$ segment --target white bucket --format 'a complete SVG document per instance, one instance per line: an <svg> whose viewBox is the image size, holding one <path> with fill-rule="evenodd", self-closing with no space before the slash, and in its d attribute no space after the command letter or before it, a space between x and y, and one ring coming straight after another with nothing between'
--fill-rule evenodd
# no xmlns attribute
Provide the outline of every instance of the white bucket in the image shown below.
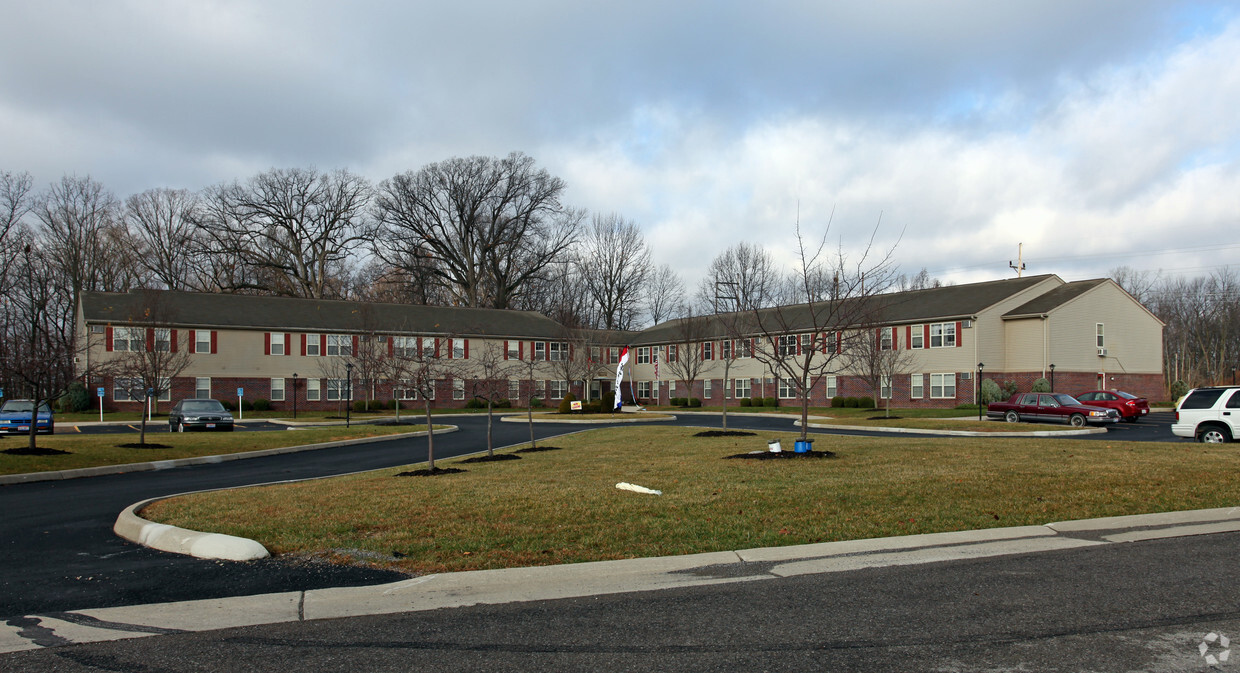
<svg viewBox="0 0 1240 673"><path fill-rule="evenodd" d="M768 443L768 448L770 452L782 452L781 443L777 440L773 440Z"/></svg>

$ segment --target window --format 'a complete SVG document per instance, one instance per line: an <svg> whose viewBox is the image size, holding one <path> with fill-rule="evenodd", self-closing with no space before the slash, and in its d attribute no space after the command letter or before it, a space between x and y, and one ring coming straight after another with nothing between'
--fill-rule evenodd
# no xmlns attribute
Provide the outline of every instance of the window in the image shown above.
<svg viewBox="0 0 1240 673"><path fill-rule="evenodd" d="M306 347L305 350L307 356L321 356L321 334L307 334L304 335Z"/></svg>
<svg viewBox="0 0 1240 673"><path fill-rule="evenodd" d="M306 401L319 401L321 397L320 392L320 379L314 378L308 378L306 381Z"/></svg>
<svg viewBox="0 0 1240 673"><path fill-rule="evenodd" d="M326 355L331 356L349 356L351 353L352 341L352 337L349 335L327 334Z"/></svg>
<svg viewBox="0 0 1240 673"><path fill-rule="evenodd" d="M453 400L465 400L465 380L457 378L453 380Z"/></svg>
<svg viewBox="0 0 1240 673"><path fill-rule="evenodd" d="M211 381L210 377L197 377L195 380L195 389L194 398L207 399L212 397L211 390Z"/></svg>
<svg viewBox="0 0 1240 673"><path fill-rule="evenodd" d="M912 349L924 349L924 325L913 325L910 329L910 343L909 347Z"/></svg>
<svg viewBox="0 0 1240 673"><path fill-rule="evenodd" d="M392 337L392 352L394 357L407 358L416 358L418 341L416 337L402 336L404 337Z"/></svg>
<svg viewBox="0 0 1240 673"><path fill-rule="evenodd" d="M1098 348L1105 348L1104 327L1104 323L1096 323L1096 344Z"/></svg>
<svg viewBox="0 0 1240 673"><path fill-rule="evenodd" d="M795 356L797 353L797 335L782 335L777 338L777 352L779 356Z"/></svg>
<svg viewBox="0 0 1240 673"><path fill-rule="evenodd" d="M332 401L352 399L350 387L347 379L327 379L327 400Z"/></svg>
<svg viewBox="0 0 1240 673"><path fill-rule="evenodd" d="M702 347L702 360L714 360L714 342L703 342Z"/></svg>
<svg viewBox="0 0 1240 673"><path fill-rule="evenodd" d="M707 399L711 399L713 397L712 384L712 379L705 379L703 385L703 398Z"/></svg>
<svg viewBox="0 0 1240 673"><path fill-rule="evenodd" d="M452 359L462 359L466 358L465 339L451 339L452 347Z"/></svg>
<svg viewBox="0 0 1240 673"><path fill-rule="evenodd" d="M398 382L400 387L396 389L396 395L399 400L417 400L417 394L411 379L402 379Z"/></svg>
<svg viewBox="0 0 1240 673"><path fill-rule="evenodd" d="M891 399L892 395L892 380L890 376L884 375L880 377L880 399Z"/></svg>
<svg viewBox="0 0 1240 673"><path fill-rule="evenodd" d="M510 379L508 387L508 398L514 402L520 398L520 379Z"/></svg>
<svg viewBox="0 0 1240 673"><path fill-rule="evenodd" d="M649 347L639 347L637 350L637 364L648 364L651 362L650 349Z"/></svg>
<svg viewBox="0 0 1240 673"><path fill-rule="evenodd" d="M880 329L879 344L880 350L885 351L893 350L894 327L885 327Z"/></svg>
<svg viewBox="0 0 1240 673"><path fill-rule="evenodd" d="M113 331L113 350L121 352L140 352L145 351L145 329L134 327L116 327Z"/></svg>
<svg viewBox="0 0 1240 673"><path fill-rule="evenodd" d="M135 388L135 380L127 378L116 378L114 380L113 401L120 402L135 401L130 394L131 390Z"/></svg>
<svg viewBox="0 0 1240 673"><path fill-rule="evenodd" d="M837 385L837 377L834 375L828 375L826 378L826 396L829 400L837 395L838 388Z"/></svg>
<svg viewBox="0 0 1240 673"><path fill-rule="evenodd" d="M597 363L601 362L602 352L602 348L597 346L592 346L590 349L590 358L591 362Z"/></svg>
<svg viewBox="0 0 1240 673"><path fill-rule="evenodd" d="M781 399L794 399L796 396L797 390L794 378L788 377L780 377L779 384L778 394Z"/></svg>
<svg viewBox="0 0 1240 673"><path fill-rule="evenodd" d="M270 334L270 355L285 355L286 351L285 334L281 333Z"/></svg>
<svg viewBox="0 0 1240 673"><path fill-rule="evenodd" d="M171 330L166 328L157 328L153 330L154 334L154 347L157 352L171 352Z"/></svg>
<svg viewBox="0 0 1240 673"><path fill-rule="evenodd" d="M434 358L438 358L438 353L436 345L436 340L432 337L423 337L421 340L421 352L420 356L425 359Z"/></svg>
<svg viewBox="0 0 1240 673"><path fill-rule="evenodd" d="M562 399L568 391L568 382L565 380L549 380L550 390L549 395L551 399Z"/></svg>
<svg viewBox="0 0 1240 673"><path fill-rule="evenodd" d="M721 359L728 360L732 358L733 344L732 340L728 339L721 342Z"/></svg>
<svg viewBox="0 0 1240 673"><path fill-rule="evenodd" d="M618 362L620 355L619 356L620 350L618 347L612 347L609 352L610 356L609 362Z"/></svg>
<svg viewBox="0 0 1240 673"><path fill-rule="evenodd" d="M145 387L141 378L116 378L114 381L113 400L117 402L142 402L145 398ZM171 401L170 382L168 378L160 379L159 386L163 391L158 395L158 401Z"/></svg>
<svg viewBox="0 0 1240 673"><path fill-rule="evenodd" d="M734 390L734 398L739 399L751 397L751 380L748 378L738 378L734 380L733 392Z"/></svg>
<svg viewBox="0 0 1240 673"><path fill-rule="evenodd" d="M924 397L924 376L920 373L912 374L910 380L910 399L920 399Z"/></svg>
<svg viewBox="0 0 1240 673"><path fill-rule="evenodd" d="M542 399L546 398L546 380L536 380L532 382L531 393L531 397Z"/></svg>
<svg viewBox="0 0 1240 673"><path fill-rule="evenodd" d="M271 378L270 397L271 401L285 401L285 379L281 378Z"/></svg>
<svg viewBox="0 0 1240 673"><path fill-rule="evenodd" d="M554 362L567 361L568 359L568 344L564 342L551 342L548 344L549 354L549 360Z"/></svg>
<svg viewBox="0 0 1240 673"><path fill-rule="evenodd" d="M211 353L211 335L213 333L209 330L195 330L195 340L194 353L203 354Z"/></svg>
<svg viewBox="0 0 1240 673"><path fill-rule="evenodd" d="M651 381L639 381L637 385L637 395L639 399L651 399Z"/></svg>
<svg viewBox="0 0 1240 673"><path fill-rule="evenodd" d="M521 341L511 340L506 342L506 350L507 358L513 360L521 359Z"/></svg>
<svg viewBox="0 0 1240 673"><path fill-rule="evenodd" d="M675 343L667 346L667 363L676 362L678 357L678 347Z"/></svg>
<svg viewBox="0 0 1240 673"><path fill-rule="evenodd" d="M954 399L956 395L956 390L955 373L944 373L940 374L931 374L931 399Z"/></svg>
<svg viewBox="0 0 1240 673"><path fill-rule="evenodd" d="M544 361L547 359L546 354L546 342L534 342L534 359L537 361Z"/></svg>
<svg viewBox="0 0 1240 673"><path fill-rule="evenodd" d="M743 339L741 342L740 357L745 358L753 358L753 342L749 339Z"/></svg>
<svg viewBox="0 0 1240 673"><path fill-rule="evenodd" d="M937 323L930 325L930 348L943 348L956 346L956 339L955 322Z"/></svg>

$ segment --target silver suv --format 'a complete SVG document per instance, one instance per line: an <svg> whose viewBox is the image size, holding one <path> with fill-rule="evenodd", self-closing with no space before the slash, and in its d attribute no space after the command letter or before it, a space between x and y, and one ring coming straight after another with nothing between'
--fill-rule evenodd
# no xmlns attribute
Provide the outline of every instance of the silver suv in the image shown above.
<svg viewBox="0 0 1240 673"><path fill-rule="evenodd" d="M1176 420L1172 427L1173 434L1181 437L1194 438L1201 442L1216 443L1224 443L1233 441L1240 430L1240 386L1228 386L1224 387L1204 387L1191 390L1180 402L1176 410Z"/></svg>

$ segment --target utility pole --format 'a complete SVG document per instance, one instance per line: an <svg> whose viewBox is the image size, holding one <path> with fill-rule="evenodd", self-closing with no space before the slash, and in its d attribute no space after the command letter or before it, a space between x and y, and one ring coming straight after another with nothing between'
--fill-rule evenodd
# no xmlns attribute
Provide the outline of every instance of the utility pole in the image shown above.
<svg viewBox="0 0 1240 673"><path fill-rule="evenodd" d="M1022 273L1026 267L1023 261L1023 242L1018 245L1018 258L1015 264L1009 261L1009 267L1017 272L1017 276L1018 278L1022 277Z"/></svg>

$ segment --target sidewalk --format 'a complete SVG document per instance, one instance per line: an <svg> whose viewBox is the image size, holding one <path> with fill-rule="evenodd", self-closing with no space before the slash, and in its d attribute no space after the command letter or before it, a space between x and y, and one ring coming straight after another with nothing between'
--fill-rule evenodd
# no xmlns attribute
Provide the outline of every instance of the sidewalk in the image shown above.
<svg viewBox="0 0 1240 673"><path fill-rule="evenodd" d="M497 604L765 580L802 575L1061 550L1147 540L1240 531L1239 507L1116 517L1007 528L989 529L665 557L429 575L380 586L330 589L162 604L81 610L15 619L0 627L0 653L53 646L265 624L418 611L484 604Z"/></svg>

